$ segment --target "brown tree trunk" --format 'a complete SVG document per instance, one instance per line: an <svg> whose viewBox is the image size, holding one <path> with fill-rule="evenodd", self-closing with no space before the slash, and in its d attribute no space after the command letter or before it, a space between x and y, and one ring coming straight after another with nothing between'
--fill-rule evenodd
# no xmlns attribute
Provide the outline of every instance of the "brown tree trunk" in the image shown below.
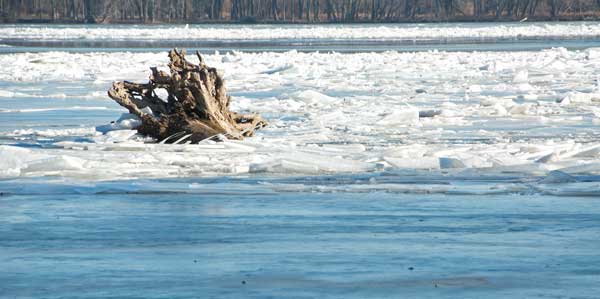
<svg viewBox="0 0 600 299"><path fill-rule="evenodd" d="M186 60L184 51L175 49L169 52L170 62L170 75L153 67L149 82L145 84L138 84L125 81L113 83L112 88L108 91L108 95L119 104L128 109L130 113L139 117L142 123L137 129L139 133L152 137L162 142L171 143L191 142L196 143L208 138L221 134L231 139L242 139L253 135L256 129L264 127L268 124L258 115L243 115L229 110L231 97L227 95L224 81L215 68L208 67L203 61L201 55L197 53L199 64L194 64ZM168 99L161 99L156 94L156 89L165 89L168 94Z"/></svg>

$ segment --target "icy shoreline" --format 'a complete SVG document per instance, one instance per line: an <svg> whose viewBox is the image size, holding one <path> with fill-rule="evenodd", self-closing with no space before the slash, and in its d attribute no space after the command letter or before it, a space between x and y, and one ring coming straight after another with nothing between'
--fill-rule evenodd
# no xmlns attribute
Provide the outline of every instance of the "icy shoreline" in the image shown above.
<svg viewBox="0 0 600 299"><path fill-rule="evenodd" d="M121 79L146 80L148 66L164 67L168 57L163 53L74 53L54 52L0 55L0 64L5 66L0 72L0 115L7 120L0 134L1 176L5 178L51 176L98 181L141 178L271 174L280 175L313 175L376 172L387 170L428 170L433 175L444 172L471 171L472 175L514 173L543 178L556 170L569 175L599 175L600 156L597 126L600 122L600 85L596 74L600 64L600 51L593 48L579 52L559 48L534 52L440 52L400 53L396 52L347 54L333 53L266 52L252 53L235 52L205 56L207 63L225 71L227 85L233 97L233 110L259 112L271 121L271 125L255 137L241 142L208 143L200 145L172 145L146 144L132 130L136 121L126 117L119 119L119 107L105 97L105 92L112 81ZM82 125L74 116L86 121Z"/></svg>
<svg viewBox="0 0 600 299"><path fill-rule="evenodd" d="M171 40L175 38L183 40L256 40L411 40L439 40L516 39L567 38L595 38L600 36L600 22L569 22L567 23L509 23L479 24L467 23L425 24L341 25L193 25L149 26L46 26L42 25L22 26L0 26L0 44L2 39L44 40Z"/></svg>

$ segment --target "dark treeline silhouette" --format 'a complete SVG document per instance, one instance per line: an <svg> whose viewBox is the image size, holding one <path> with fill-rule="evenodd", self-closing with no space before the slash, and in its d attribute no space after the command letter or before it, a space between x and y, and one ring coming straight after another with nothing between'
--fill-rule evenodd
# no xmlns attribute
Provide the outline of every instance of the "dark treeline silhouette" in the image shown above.
<svg viewBox="0 0 600 299"><path fill-rule="evenodd" d="M600 0L0 0L0 21L7 22L116 23L182 23L205 22L391 22L424 21L466 21L519 20L524 18L539 20L568 20L597 19L600 14Z"/></svg>

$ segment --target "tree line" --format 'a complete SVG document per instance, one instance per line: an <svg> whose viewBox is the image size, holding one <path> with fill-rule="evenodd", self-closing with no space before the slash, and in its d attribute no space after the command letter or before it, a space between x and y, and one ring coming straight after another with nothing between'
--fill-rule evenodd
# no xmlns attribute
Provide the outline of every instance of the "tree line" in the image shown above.
<svg viewBox="0 0 600 299"><path fill-rule="evenodd" d="M535 19L540 20L566 20L597 19L600 15L600 0L0 0L0 21L8 22L113 23L183 23L206 22L296 22L300 23L319 22L399 22L422 21L478 21Z"/></svg>

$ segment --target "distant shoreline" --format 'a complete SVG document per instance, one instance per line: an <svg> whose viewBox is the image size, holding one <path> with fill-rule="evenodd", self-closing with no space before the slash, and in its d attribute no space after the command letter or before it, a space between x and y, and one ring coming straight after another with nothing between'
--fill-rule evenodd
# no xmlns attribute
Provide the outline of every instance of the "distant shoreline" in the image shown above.
<svg viewBox="0 0 600 299"><path fill-rule="evenodd" d="M524 20L535 21L600 21L600 1L594 0L501 0L471 0L467 1L445 0L426 1L416 0L245 0L212 0L208 1L182 0L71 0L60 1L48 0L22 1L0 0L0 23L25 24L32 23L51 24L231 24L327 24L380 23L427 23L450 22L515 22Z"/></svg>
<svg viewBox="0 0 600 299"><path fill-rule="evenodd" d="M97 22L89 22L64 20L34 19L21 19L14 21L0 20L0 25L25 25L29 24L33 25L37 24L44 25L82 25L86 24L91 25L162 25L207 24L224 25L228 24L237 25L304 25L367 24L409 24L432 23L503 23L526 22L596 22L600 21L600 16L596 17L571 17L551 18L537 17L533 18L515 19L504 18L500 19L492 18L482 18L478 19L468 18L461 18L438 20L425 18L412 20L392 20L372 21L368 20L348 21L318 21L314 22L298 21L281 21L265 20L261 21L207 20L196 20L192 21L186 20L182 20L167 22L156 21L154 22L141 22L137 20L121 20Z"/></svg>

